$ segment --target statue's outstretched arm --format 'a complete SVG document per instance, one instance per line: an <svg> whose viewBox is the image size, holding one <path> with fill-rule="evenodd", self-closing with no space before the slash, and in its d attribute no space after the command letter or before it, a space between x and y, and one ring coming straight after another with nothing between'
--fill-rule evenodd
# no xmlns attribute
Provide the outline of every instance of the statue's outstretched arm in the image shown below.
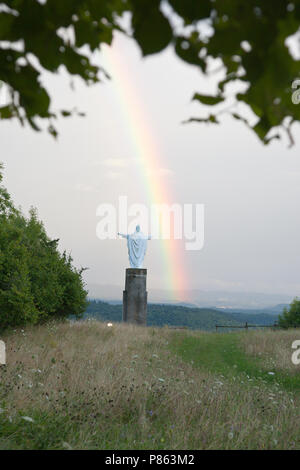
<svg viewBox="0 0 300 470"><path fill-rule="evenodd" d="M122 237L127 239L128 237L128 235L124 234L118 232L118 235Z"/></svg>

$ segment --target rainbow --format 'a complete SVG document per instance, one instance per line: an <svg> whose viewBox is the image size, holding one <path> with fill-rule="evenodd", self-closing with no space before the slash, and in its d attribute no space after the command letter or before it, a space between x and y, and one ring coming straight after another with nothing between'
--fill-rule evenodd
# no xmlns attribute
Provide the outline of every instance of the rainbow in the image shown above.
<svg viewBox="0 0 300 470"><path fill-rule="evenodd" d="M104 60L111 75L122 109L125 120L128 127L128 131L135 148L135 152L140 168L141 175L143 179L149 203L154 204L167 204L171 205L174 201L172 194L171 188L167 186L166 181L161 177L160 169L164 167L162 156L158 144L154 138L147 121L141 100L136 89L132 86L132 80L126 66L122 61L122 54L117 51L115 47L106 47L101 50ZM165 287L171 291L173 301L183 300L187 279L183 256L183 247L179 240L171 239L167 240L160 239L160 244L164 268L164 277Z"/></svg>

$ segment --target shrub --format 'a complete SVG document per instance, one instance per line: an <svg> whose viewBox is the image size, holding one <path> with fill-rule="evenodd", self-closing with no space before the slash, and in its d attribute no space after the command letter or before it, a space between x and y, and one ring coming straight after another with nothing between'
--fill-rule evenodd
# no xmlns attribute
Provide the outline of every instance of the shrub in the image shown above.
<svg viewBox="0 0 300 470"><path fill-rule="evenodd" d="M280 327L284 328L299 327L300 325L300 300L296 297L290 305L289 309L285 308L284 307L283 314L279 316L279 321L278 323Z"/></svg>

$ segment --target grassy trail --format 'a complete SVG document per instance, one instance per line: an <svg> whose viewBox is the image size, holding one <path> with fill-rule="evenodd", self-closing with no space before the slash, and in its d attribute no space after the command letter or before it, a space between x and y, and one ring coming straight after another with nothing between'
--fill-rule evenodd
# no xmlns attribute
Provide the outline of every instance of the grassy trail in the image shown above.
<svg viewBox="0 0 300 470"><path fill-rule="evenodd" d="M185 361L191 363L198 368L230 377L240 374L248 376L253 380L258 379L270 384L278 384L283 388L289 391L296 391L300 392L300 374L292 374L280 370L275 367L271 368L266 367L265 356L253 356L247 355L242 346L242 338L249 333L241 333L219 334L218 333L200 336L187 336L180 333L175 334L171 343L170 348L173 353L178 355Z"/></svg>

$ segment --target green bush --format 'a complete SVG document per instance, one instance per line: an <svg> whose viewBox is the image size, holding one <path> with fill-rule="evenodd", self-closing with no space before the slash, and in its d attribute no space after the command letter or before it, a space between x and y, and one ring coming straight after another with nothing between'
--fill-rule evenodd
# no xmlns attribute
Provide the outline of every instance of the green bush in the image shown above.
<svg viewBox="0 0 300 470"><path fill-rule="evenodd" d="M82 278L82 270L78 270L72 266L72 258L64 252L62 255L57 249L58 240L52 240L47 236L42 222L38 220L36 211L31 208L29 218L24 217L21 212L15 208L5 188L0 184L0 328L42 322L52 317L66 317L71 314L79 316L83 313L86 307L86 294ZM0 164L0 182L2 179L1 171L2 167Z"/></svg>
<svg viewBox="0 0 300 470"><path fill-rule="evenodd" d="M289 309L285 308L284 307L283 314L279 315L279 319L278 323L280 327L285 328L299 327L300 325L300 300L296 297L290 305Z"/></svg>

